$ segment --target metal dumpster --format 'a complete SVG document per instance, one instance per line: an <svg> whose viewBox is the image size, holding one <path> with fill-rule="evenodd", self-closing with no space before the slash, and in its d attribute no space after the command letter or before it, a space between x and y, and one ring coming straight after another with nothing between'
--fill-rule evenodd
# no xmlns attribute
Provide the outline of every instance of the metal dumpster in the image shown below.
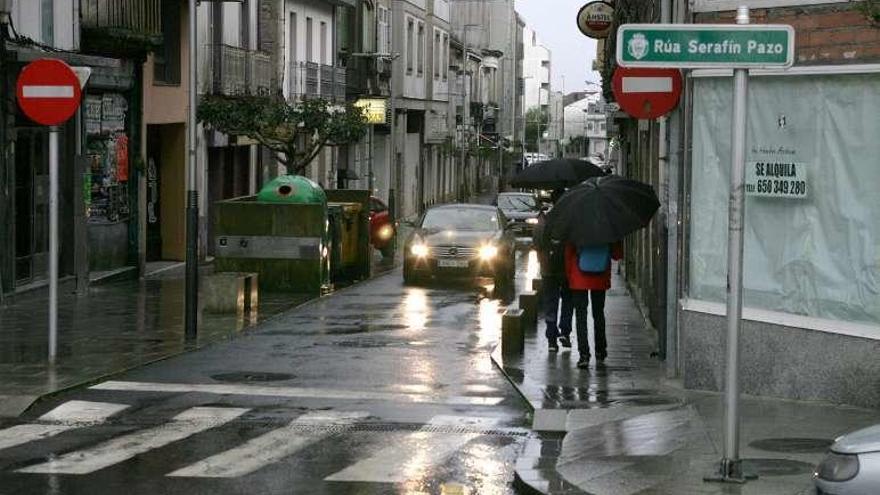
<svg viewBox="0 0 880 495"><path fill-rule="evenodd" d="M276 291L287 291L318 294L330 288L329 237L327 207L323 199L323 192L311 191L306 195L312 203L300 203L303 199L290 198L290 194L284 194L282 200L265 196L262 190L260 197L269 201L259 201L255 195L217 202L215 222L216 271L257 272L261 290ZM268 187L280 187L294 183L299 187L318 187L315 183L285 180L278 183L271 183Z"/></svg>
<svg viewBox="0 0 880 495"><path fill-rule="evenodd" d="M369 192L362 190L332 190L326 192L328 199L328 215L330 227L331 263L331 278L333 282L355 280L367 278L370 274L372 251L369 242Z"/></svg>

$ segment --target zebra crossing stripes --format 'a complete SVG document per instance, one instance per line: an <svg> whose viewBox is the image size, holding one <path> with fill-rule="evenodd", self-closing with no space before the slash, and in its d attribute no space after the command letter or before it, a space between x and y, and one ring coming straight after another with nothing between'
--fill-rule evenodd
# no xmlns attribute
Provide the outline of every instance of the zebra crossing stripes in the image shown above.
<svg viewBox="0 0 880 495"><path fill-rule="evenodd" d="M38 418L42 423L26 424L9 427L0 431L0 450L52 437L64 432L99 423L129 407L129 405L75 400L66 402Z"/></svg>
<svg viewBox="0 0 880 495"><path fill-rule="evenodd" d="M392 445L380 450L367 458L326 477L324 481L389 483L400 483L419 478L425 474L429 468L442 462L470 441L480 436L480 433L445 434L428 431L431 427L442 426L464 426L476 428L490 428L499 422L494 418L451 416L442 415L433 417L427 425Z"/></svg>
<svg viewBox="0 0 880 495"><path fill-rule="evenodd" d="M168 474L173 477L222 478L232 478L246 475L279 461L316 442L338 431L328 430L305 433L296 427L303 425L332 425L344 428L352 424L357 420L369 416L368 412L343 412L321 411L304 414L284 427L276 429L253 439L238 447L220 453Z"/></svg>
<svg viewBox="0 0 880 495"><path fill-rule="evenodd" d="M362 390L351 390L327 388L290 387L232 384L165 383L151 382L107 381L90 387L93 390L140 392L185 393L205 393L221 395L254 396L348 400L370 400L412 403L428 403L454 405L493 406L503 402L503 397L446 396L412 393L402 393Z"/></svg>
<svg viewBox="0 0 880 495"><path fill-rule="evenodd" d="M206 430L223 425L246 413L249 409L224 407L194 407L177 415L168 423L115 438L91 448L68 453L44 463L20 469L16 472L25 473L64 474L87 474L117 464L154 449L160 448Z"/></svg>

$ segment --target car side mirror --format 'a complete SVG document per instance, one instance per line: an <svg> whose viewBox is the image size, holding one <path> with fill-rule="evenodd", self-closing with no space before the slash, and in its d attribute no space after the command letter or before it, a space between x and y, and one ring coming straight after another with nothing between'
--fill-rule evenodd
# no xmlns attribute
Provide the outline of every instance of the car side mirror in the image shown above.
<svg viewBox="0 0 880 495"><path fill-rule="evenodd" d="M397 222L399 224L398 225L415 228L416 226L415 222L411 220L402 220Z"/></svg>

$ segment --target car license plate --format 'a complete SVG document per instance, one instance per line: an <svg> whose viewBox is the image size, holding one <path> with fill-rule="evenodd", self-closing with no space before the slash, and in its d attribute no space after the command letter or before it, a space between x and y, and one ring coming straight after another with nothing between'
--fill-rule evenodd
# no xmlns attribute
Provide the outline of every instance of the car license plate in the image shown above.
<svg viewBox="0 0 880 495"><path fill-rule="evenodd" d="M450 268L468 268L468 260L446 259L441 259L437 261L437 267Z"/></svg>

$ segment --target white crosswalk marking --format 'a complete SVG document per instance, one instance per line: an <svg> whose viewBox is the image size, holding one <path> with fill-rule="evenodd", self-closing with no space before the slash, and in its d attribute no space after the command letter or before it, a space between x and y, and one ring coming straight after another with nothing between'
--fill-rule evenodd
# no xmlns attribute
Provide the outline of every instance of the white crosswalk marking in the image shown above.
<svg viewBox="0 0 880 495"><path fill-rule="evenodd" d="M189 437L200 432L225 424L246 413L249 409L221 407L195 407L178 414L168 423L152 428L117 437L94 447L69 453L44 463L20 469L16 472L27 473L70 474L87 474L113 465L149 451Z"/></svg>
<svg viewBox="0 0 880 495"><path fill-rule="evenodd" d="M360 418L369 417L369 412L344 412L323 411L305 414L284 427L277 429L255 438L238 447L218 454L168 474L173 477L230 478L242 476L256 471L263 467L281 460L339 430L327 430L307 433L296 427L303 425L338 425L343 428Z"/></svg>
<svg viewBox="0 0 880 495"><path fill-rule="evenodd" d="M429 426L451 426L481 428L493 427L498 421L494 418L451 416L435 416L425 427L390 446L380 450L369 457L325 478L326 481L390 483L399 483L419 478L428 473L429 468L443 461L466 444L481 435L474 433L436 433L429 430Z"/></svg>
<svg viewBox="0 0 880 495"><path fill-rule="evenodd" d="M129 407L129 405L75 400L66 402L40 417L38 421L53 422L52 424L23 424L0 430L0 450L9 448L33 441L45 439L72 430L93 424L101 423L111 416Z"/></svg>
<svg viewBox="0 0 880 495"><path fill-rule="evenodd" d="M198 392L225 395L242 395L275 397L353 400L371 400L459 405L481 405L490 406L499 404L504 398L498 397L440 396L423 394L323 388L285 387L233 384L200 384L144 382L108 381L89 388L96 390L147 392L186 393Z"/></svg>

